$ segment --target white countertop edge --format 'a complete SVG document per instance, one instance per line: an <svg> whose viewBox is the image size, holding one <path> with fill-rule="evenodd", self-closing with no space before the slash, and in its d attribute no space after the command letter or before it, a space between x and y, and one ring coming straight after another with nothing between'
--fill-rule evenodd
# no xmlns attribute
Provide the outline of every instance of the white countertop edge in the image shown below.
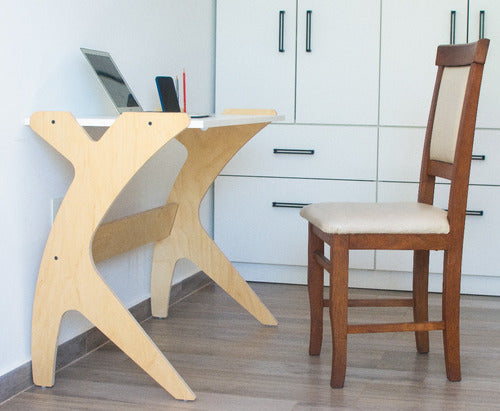
<svg viewBox="0 0 500 411"><path fill-rule="evenodd" d="M264 115L236 115L221 114L202 118L192 118L188 127L188 128L205 129L215 127L229 126L249 124L265 123L285 120L285 115L279 115L274 116ZM76 118L79 124L84 127L110 127L118 117L116 116L108 116L104 117L82 117ZM29 126L30 120L31 119L27 118L24 123ZM150 114L157 115L162 113L158 113L154 112Z"/></svg>

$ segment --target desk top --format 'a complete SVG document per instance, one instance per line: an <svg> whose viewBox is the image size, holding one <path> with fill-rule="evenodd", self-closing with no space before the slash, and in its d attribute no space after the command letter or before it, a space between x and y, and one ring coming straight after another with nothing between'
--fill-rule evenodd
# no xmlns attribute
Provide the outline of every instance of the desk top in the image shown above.
<svg viewBox="0 0 500 411"><path fill-rule="evenodd" d="M283 115L278 115L274 116L270 115L262 115L218 114L209 117L197 118L191 118L188 128L206 129L214 127L230 126L247 124L266 123L276 121L283 121L286 117ZM107 117L85 117L77 118L77 122L84 127L110 127L119 116L109 116ZM29 119L26 119L24 124L29 125ZM163 112L152 112L155 114L160 114Z"/></svg>

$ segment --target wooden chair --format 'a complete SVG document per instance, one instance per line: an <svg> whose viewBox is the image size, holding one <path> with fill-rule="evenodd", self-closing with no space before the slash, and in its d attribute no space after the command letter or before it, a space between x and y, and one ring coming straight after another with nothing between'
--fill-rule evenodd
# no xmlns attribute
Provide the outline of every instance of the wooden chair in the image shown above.
<svg viewBox="0 0 500 411"><path fill-rule="evenodd" d="M346 373L347 335L361 333L415 331L417 351L426 354L429 349L429 330L443 330L446 373L450 381L461 380L459 341L459 311L462 251L469 177L478 101L482 76L489 40L485 39L465 45L438 46L436 61L438 69L425 138L417 203L322 203L308 205L301 210L301 216L309 221L308 260L308 287L311 315L309 355L319 355L322 342L323 307L329 307L333 350L331 385L334 389L343 387ZM373 249L414 250L413 281L413 298L402 299L348 300L348 262L350 249ZM401 323L348 325L348 306L381 307L413 306L414 322ZM428 292L429 250L444 250L442 309L442 321L428 321ZM433 206L435 182L436 176L450 180L448 211ZM324 270L330 273L329 299L323 298ZM330 246L329 258L324 256L324 243Z"/></svg>

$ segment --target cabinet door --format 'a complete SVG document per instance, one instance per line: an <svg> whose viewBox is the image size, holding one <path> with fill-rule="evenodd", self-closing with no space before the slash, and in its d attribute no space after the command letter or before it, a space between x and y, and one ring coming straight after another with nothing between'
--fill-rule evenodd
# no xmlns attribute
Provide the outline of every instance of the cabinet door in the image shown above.
<svg viewBox="0 0 500 411"><path fill-rule="evenodd" d="M435 59L438 44L449 44L453 29L451 22L454 10L454 35L456 44L466 42L467 18L467 0L382 0L381 56L380 95L380 125L393 125L426 126L436 74Z"/></svg>
<svg viewBox="0 0 500 411"><path fill-rule="evenodd" d="M275 0L271 2L267 0L217 0L216 48L216 111L219 112L227 108L271 108L286 116L286 121L293 122L294 118L295 68L295 32L296 28L295 7L295 0Z"/></svg>
<svg viewBox="0 0 500 411"><path fill-rule="evenodd" d="M332 0L299 0L297 15L297 69L296 122L301 123L358 124L377 124L378 104L380 0L352 0L348 1Z"/></svg>
<svg viewBox="0 0 500 411"><path fill-rule="evenodd" d="M477 127L484 128L500 128L500 105L498 105L500 85L500 46L497 44L500 39L500 2L497 0L470 0L469 23L469 41L472 42L483 36L491 40L485 66L478 110L477 123Z"/></svg>
<svg viewBox="0 0 500 411"><path fill-rule="evenodd" d="M299 216L298 203L329 201L373 202L375 198L375 182L298 179L221 176L216 179L214 193L214 237L217 244L232 262L237 262L307 266L307 221ZM351 250L350 255L350 268L373 269L374 252L370 250Z"/></svg>

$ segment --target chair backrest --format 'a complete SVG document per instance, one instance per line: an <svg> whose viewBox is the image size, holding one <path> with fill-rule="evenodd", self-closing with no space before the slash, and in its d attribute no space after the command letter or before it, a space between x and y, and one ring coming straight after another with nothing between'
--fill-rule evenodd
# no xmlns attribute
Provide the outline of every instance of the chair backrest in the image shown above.
<svg viewBox="0 0 500 411"><path fill-rule="evenodd" d="M449 45L439 46L437 50L436 63L438 68L425 139L418 197L419 202L432 204L434 199L435 178L440 177L450 180L450 191L448 207L448 217L452 233L462 236L465 219L469 178L478 102L483 70L489 43L489 39L483 39L473 43L458 45Z"/></svg>

